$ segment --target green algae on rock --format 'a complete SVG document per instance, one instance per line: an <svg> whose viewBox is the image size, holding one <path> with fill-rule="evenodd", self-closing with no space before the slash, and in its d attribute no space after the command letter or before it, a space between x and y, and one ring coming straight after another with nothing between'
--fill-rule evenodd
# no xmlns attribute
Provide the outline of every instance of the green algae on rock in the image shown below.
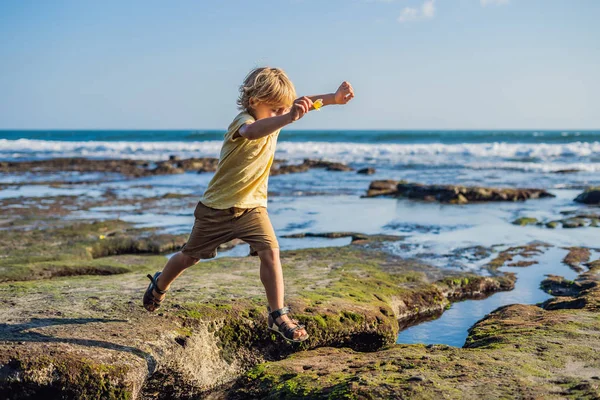
<svg viewBox="0 0 600 400"><path fill-rule="evenodd" d="M475 398L497 399L512 398L583 398L594 399L600 397L600 336L596 334L600 329L600 320L598 316L600 295L598 271L591 271L577 278L582 284L571 292L580 299L580 303L560 300L561 307L542 308L528 305L511 305L499 308L471 328L464 348L455 348L443 345L398 345L372 353L358 353L348 349L322 348L292 355L284 360L259 365L242 377L231 387L219 393L231 399L254 398L271 398L288 399L305 398L324 399L339 398L360 399L383 398L452 399ZM548 301L547 305L556 304L556 299Z"/></svg>
<svg viewBox="0 0 600 400"><path fill-rule="evenodd" d="M14 273L10 282L0 283L0 316L4 322L0 327L0 368L11 373L0 376L0 393L7 393L21 388L32 396L61 392L68 398L128 398L162 396L155 393L157 386L170 388L164 396L194 396L236 379L243 372L261 362L280 359L297 351L327 346L344 347L359 351L373 351L394 344L401 323L443 312L449 302L511 288L515 280L509 276L481 277L456 273L397 257L379 250L363 237L348 246L288 251L280 253L285 272L288 299L294 317L307 325L312 338L300 345L285 343L267 331L264 292L259 280L257 258L223 258L204 262L187 270L185 280L175 284L158 314L149 314L141 307L141 296L147 284L146 275L164 266L165 256L106 250L101 243L114 232L127 232L127 225L118 220L92 224L77 224L55 229L52 235L39 237L39 254L29 259L21 242L5 237L2 246L11 249L12 262L4 265L3 274L23 264L33 273L50 262L62 267L87 262L126 268L120 275L56 276L52 279L29 281L23 272ZM35 362L42 354L48 358L44 363ZM46 245L51 236L57 249Z"/></svg>
<svg viewBox="0 0 600 400"><path fill-rule="evenodd" d="M600 227L600 215L591 213L576 213L574 215L556 220L551 220L546 222L537 220L536 218L526 217L522 217L515 220L512 224L523 226L529 225L544 226L547 228L554 229L561 227L566 229L570 229L586 227ZM570 212L566 214L571 214Z"/></svg>
<svg viewBox="0 0 600 400"><path fill-rule="evenodd" d="M130 224L117 220L86 223L72 223L52 228L32 230L0 230L0 247L3 251L4 257L0 258L0 282L9 281L31 280L74 275L101 275L120 274L132 271L134 266L109 256L133 254L162 254L177 250L186 242L186 237L182 235L156 234L154 229L133 229Z"/></svg>
<svg viewBox="0 0 600 400"><path fill-rule="evenodd" d="M533 225L537 223L539 221L535 218L527 217L520 217L512 222L513 225L521 225L519 226Z"/></svg>

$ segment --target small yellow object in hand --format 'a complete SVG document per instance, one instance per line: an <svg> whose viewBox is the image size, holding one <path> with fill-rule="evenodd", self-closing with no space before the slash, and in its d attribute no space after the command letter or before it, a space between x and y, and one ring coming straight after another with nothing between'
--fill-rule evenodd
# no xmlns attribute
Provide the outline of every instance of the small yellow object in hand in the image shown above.
<svg viewBox="0 0 600 400"><path fill-rule="evenodd" d="M105 239L105 235L99 235L99 238L100 240Z"/></svg>
<svg viewBox="0 0 600 400"><path fill-rule="evenodd" d="M315 110L319 110L323 105L323 99L317 99L314 103L313 101L313 106Z"/></svg>

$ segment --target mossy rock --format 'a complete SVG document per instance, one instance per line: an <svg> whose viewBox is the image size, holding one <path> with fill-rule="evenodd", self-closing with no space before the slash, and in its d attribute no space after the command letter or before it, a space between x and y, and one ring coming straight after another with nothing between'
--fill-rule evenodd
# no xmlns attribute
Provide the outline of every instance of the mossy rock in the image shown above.
<svg viewBox="0 0 600 400"><path fill-rule="evenodd" d="M600 293L595 275L583 274L571 294L587 305L581 308L576 301L567 301L560 304L575 306L549 310L529 305L511 305L499 308L471 327L464 349L441 345L398 345L372 353L359 353L348 349L322 348L292 355L284 360L259 365L243 376L231 388L215 392L230 399L260 398L295 399L299 398L324 399L336 398L365 399L386 398L447 399L479 398L494 399L517 398L598 398L600 394L600 380L597 373L600 362L600 337L596 333L600 328L597 304Z"/></svg>
<svg viewBox="0 0 600 400"><path fill-rule="evenodd" d="M551 229L555 229L559 226L560 222L558 221L550 221L545 224L546 227Z"/></svg>
<svg viewBox="0 0 600 400"><path fill-rule="evenodd" d="M153 229L135 229L130 224L117 220L88 223L72 223L61 226L35 230L0 230L0 244L4 257L0 258L0 282L43 279L66 276L83 275L102 275L121 274L136 270L138 265L127 261L126 257L120 258L112 256L140 254L164 254L178 250L186 242L186 235L157 234Z"/></svg>
<svg viewBox="0 0 600 400"><path fill-rule="evenodd" d="M0 391L22 389L33 396L64 389L67 398L140 396L156 387L174 396L194 395L234 380L247 369L263 361L276 360L299 351L326 346L346 347L362 351L375 351L394 344L399 328L399 322L441 314L450 302L481 295L481 291L508 290L507 276L483 277L461 274L396 257L360 240L349 246L283 251L281 256L286 282L287 303L292 307L292 316L306 325L311 338L300 345L287 343L266 329L266 304L257 257L222 258L204 262L185 271L184 277L175 282L160 310L152 315L142 308L141 299L148 282L145 275L161 269L167 260L163 255L132 252L94 258L96 245L121 232L138 232L121 221L106 221L98 224L72 225L35 233L24 242L15 237L0 235L12 261L1 270L3 274L13 273L11 280L0 284L0 302L5 305L5 323L0 326L0 368L11 368L11 379L0 380ZM54 276L50 279L24 280L26 268L44 278L39 270L53 263L61 268L82 266L85 262L96 267L103 265L128 269L117 275L90 275ZM44 354L52 365L70 365L69 370L53 369L49 375L47 365L33 362ZM27 244L37 240L39 246L33 256L27 253ZM88 380L85 365L99 366ZM120 371L118 378L106 371Z"/></svg>
<svg viewBox="0 0 600 400"><path fill-rule="evenodd" d="M512 224L517 225L524 226L529 225L533 225L539 222L538 221L536 218L526 217L520 217L512 222Z"/></svg>
<svg viewBox="0 0 600 400"><path fill-rule="evenodd" d="M581 218L569 218L561 221L562 223L563 228L571 229L576 228L584 227L587 225L587 221L585 219Z"/></svg>

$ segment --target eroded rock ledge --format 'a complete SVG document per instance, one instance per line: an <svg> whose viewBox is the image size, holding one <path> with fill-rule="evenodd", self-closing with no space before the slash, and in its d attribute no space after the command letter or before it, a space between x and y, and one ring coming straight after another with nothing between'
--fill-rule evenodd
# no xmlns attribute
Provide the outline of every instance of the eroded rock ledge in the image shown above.
<svg viewBox="0 0 600 400"><path fill-rule="evenodd" d="M304 159L301 164L286 164L280 160L274 163L270 173L271 176L276 175L295 173L306 172L311 169L316 168L322 168L328 171L340 171L344 172L349 171L353 171L354 169L342 163L320 160Z"/></svg>
<svg viewBox="0 0 600 400"><path fill-rule="evenodd" d="M400 324L443 311L451 301L480 296L499 290L510 290L514 284L514 276L500 274L490 277L457 273L398 258L368 247L371 241L362 239L348 246L282 252L287 288L287 303L292 306L293 316L306 325L312 337L302 345L289 345L267 331L265 301L256 258L224 258L202 263L187 270L184 278L175 283L159 313L151 314L142 309L141 296L148 282L144 275L161 269L165 261L164 256L139 253L127 250L117 253L101 251L86 260L101 265L126 268L117 275L81 275L26 281L14 273L9 281L0 284L0 397L14 399L32 396L74 398L193 398L234 380L260 362L280 360L292 353L326 346L347 347L356 351L375 351L395 343ZM105 243L108 229L125 229L121 222L71 226L79 235L56 231L55 237L69 237L73 251L64 254L46 253L51 259L26 258L23 247L2 245L4 252L24 263L31 262L30 271L51 266L56 269L77 268L85 260L80 253L90 242ZM0 275L9 273L15 265L6 262L0 269Z"/></svg>
<svg viewBox="0 0 600 400"><path fill-rule="evenodd" d="M0 162L0 172L7 173L21 173L25 172L42 173L50 173L64 171L118 173L131 177L141 177L151 175L158 175L182 173L186 171L203 172L214 171L218 163L218 159L214 158L200 158L180 159L177 157L173 156L168 160L155 162L144 160L116 159L101 160L82 158L84 157L72 158L56 158L45 160Z"/></svg>
<svg viewBox="0 0 600 400"><path fill-rule="evenodd" d="M443 203L456 204L465 204L471 202L508 201L522 201L530 199L549 197L556 197L552 194L542 189L533 189L527 188L521 189L499 188L470 187L454 185L428 185L403 181L385 180L378 180L371 183L366 195L362 197L376 197L380 196L403 197L419 200L428 201L435 201Z"/></svg>
<svg viewBox="0 0 600 400"><path fill-rule="evenodd" d="M341 398L364 399L387 398L448 399L481 398L492 399L515 398L578 398L595 399L600 397L600 320L600 261L589 264L590 270L572 282L553 276L543 283L544 288L562 297L549 300L541 307L530 305L511 305L499 308L471 328L464 349L440 345L398 345L373 353L360 353L347 349L323 348L295 354L284 360L259 365L219 394L229 399L256 398L290 399L305 397L316 399Z"/></svg>
<svg viewBox="0 0 600 400"><path fill-rule="evenodd" d="M181 159L176 156L172 156L167 160L157 161L122 159L109 159L99 160L80 157L72 158L56 158L45 160L0 162L0 173L52 173L66 171L112 173L117 173L133 178L155 175L179 174L186 172L195 172L199 173L216 171L219 159L208 157ZM322 160L305 159L301 164L290 164L283 160L275 160L271 170L271 175L277 175L304 172L314 168L323 168L329 171L353 171L354 169L342 163ZM47 182L36 182L46 184ZM79 183L75 181L69 183Z"/></svg>

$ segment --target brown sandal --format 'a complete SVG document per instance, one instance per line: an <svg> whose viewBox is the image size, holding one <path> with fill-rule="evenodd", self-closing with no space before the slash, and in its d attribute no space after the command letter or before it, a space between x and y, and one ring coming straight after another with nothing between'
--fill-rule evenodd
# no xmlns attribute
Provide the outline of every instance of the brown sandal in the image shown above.
<svg viewBox="0 0 600 400"><path fill-rule="evenodd" d="M304 341L308 339L310 335L306 334L297 338L294 338L294 332L300 329L306 328L305 326L290 318L290 321L283 321L277 324L276 319L284 315L289 313L290 309L289 307L284 307L278 310L273 311L272 312L268 306L267 308L269 312L268 325L269 329L280 334L283 338L290 342L299 343ZM292 326L292 324L297 326Z"/></svg>
<svg viewBox="0 0 600 400"><path fill-rule="evenodd" d="M147 276L151 281L143 297L143 304L145 309L152 312L159 308L161 303L165 299L159 299L154 296L153 290L160 294L164 294L169 290L161 290L159 289L156 281L161 272L156 272L154 276L151 276L149 273Z"/></svg>

